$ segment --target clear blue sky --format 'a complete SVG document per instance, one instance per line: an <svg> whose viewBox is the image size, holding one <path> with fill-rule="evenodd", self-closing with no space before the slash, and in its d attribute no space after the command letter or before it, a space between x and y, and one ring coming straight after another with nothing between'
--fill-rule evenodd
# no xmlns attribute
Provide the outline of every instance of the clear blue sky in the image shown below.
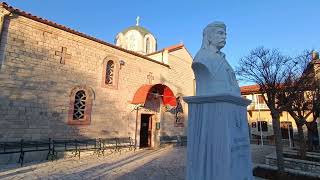
<svg viewBox="0 0 320 180"><path fill-rule="evenodd" d="M78 0L8 0L7 3L12 6L53 21L106 41L113 43L116 34L127 27L135 24L136 15L141 17L141 25L150 30L156 37L158 41L158 48L160 49L180 42L184 43L194 57L201 44L202 29L209 23L215 20L224 21L227 26L227 44L223 51L227 54L227 58L233 67L236 66L240 58L248 54L251 49L260 46L264 46L268 48L276 48L288 55L294 56L306 49L311 49L320 50L320 0L314 0L227 0L178 0L163 0L159 1L147 0L120 0L116 1L92 0L88 1Z"/></svg>

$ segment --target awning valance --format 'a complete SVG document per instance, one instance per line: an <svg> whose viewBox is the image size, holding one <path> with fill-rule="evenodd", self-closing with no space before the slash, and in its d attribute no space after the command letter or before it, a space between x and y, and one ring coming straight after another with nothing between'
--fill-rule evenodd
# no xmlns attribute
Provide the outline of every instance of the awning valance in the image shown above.
<svg viewBox="0 0 320 180"><path fill-rule="evenodd" d="M145 104L146 100L147 100L148 94L152 94L157 95L162 97L162 102L165 106L166 105L176 106L176 97L175 97L173 92L172 91L168 86L161 84L151 84L149 85L144 85L139 88L136 92L133 99L132 104ZM157 93L154 93L155 92Z"/></svg>

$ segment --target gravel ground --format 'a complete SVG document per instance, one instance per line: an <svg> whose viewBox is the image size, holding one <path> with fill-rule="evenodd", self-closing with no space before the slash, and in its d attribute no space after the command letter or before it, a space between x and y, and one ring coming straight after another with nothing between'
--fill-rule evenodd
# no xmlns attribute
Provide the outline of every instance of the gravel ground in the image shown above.
<svg viewBox="0 0 320 180"><path fill-rule="evenodd" d="M252 157L252 162L257 164L260 163L258 164L263 164L265 163L265 159L264 157L269 154L270 154L275 151L275 146L263 145L265 146L257 145L251 145Z"/></svg>
<svg viewBox="0 0 320 180"><path fill-rule="evenodd" d="M85 156L80 159L74 158L62 159L57 161L34 164L28 164L24 167L14 167L10 166L0 167L0 179L72 179L108 179L131 180L184 180L185 172L186 147L169 147L158 150L147 150L145 149L134 152L118 153L100 157L94 156ZM275 147L267 146L262 146L252 145L252 151L253 163L263 163L264 161L263 157L273 151Z"/></svg>

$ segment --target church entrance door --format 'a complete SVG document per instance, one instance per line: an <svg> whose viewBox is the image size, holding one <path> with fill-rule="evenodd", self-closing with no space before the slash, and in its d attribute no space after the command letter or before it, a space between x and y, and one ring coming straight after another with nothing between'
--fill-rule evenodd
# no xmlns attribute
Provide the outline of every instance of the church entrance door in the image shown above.
<svg viewBox="0 0 320 180"><path fill-rule="evenodd" d="M141 114L141 119L140 136L140 148L149 147L151 147L152 128L152 114Z"/></svg>

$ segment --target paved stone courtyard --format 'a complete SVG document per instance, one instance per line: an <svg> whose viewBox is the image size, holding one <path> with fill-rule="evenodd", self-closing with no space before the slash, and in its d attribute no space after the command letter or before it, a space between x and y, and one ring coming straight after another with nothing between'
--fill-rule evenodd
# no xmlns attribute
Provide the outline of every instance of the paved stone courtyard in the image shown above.
<svg viewBox="0 0 320 180"><path fill-rule="evenodd" d="M139 150L135 152L117 153L105 156L98 157L96 156L87 156L83 157L79 160L78 158L67 158L52 162L45 162L37 164L28 164L24 167L16 167L4 166L0 167L0 179L69 179L108 179L131 180L154 180L158 179L165 180L177 180L184 179L185 173L186 147L168 147L157 150ZM252 149L253 163L264 163L264 155L270 154L275 148L271 146L262 146L252 145Z"/></svg>

